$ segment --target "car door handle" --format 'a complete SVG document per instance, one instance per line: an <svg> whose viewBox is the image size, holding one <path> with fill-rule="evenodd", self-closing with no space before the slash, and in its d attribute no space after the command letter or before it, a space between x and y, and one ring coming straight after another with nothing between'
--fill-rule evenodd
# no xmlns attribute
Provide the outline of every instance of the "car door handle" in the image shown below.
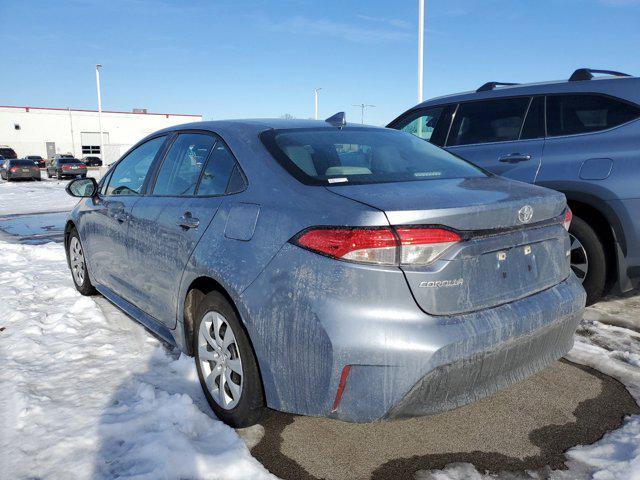
<svg viewBox="0 0 640 480"><path fill-rule="evenodd" d="M499 161L505 163L516 163L524 161L527 161L531 159L531 155L525 154L515 153L511 153L513 154L506 155L499 158Z"/></svg>
<svg viewBox="0 0 640 480"><path fill-rule="evenodd" d="M116 221L120 223L124 223L127 219L127 214L124 212L115 212L113 215L113 217Z"/></svg>
<svg viewBox="0 0 640 480"><path fill-rule="evenodd" d="M193 217L190 212L185 212L179 219L177 223L180 227L186 230L198 227L200 222L198 218Z"/></svg>

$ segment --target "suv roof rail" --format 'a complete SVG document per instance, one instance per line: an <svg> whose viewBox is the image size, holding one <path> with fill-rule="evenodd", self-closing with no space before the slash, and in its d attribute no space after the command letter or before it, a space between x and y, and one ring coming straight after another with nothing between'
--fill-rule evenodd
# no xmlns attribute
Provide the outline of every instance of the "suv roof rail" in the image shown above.
<svg viewBox="0 0 640 480"><path fill-rule="evenodd" d="M569 79L569 81L579 81L590 80L594 78L594 74L601 74L613 76L618 77L630 77L631 75L621 72L609 70L605 70L585 68L580 68L575 70Z"/></svg>
<svg viewBox="0 0 640 480"><path fill-rule="evenodd" d="M501 82L497 82L493 81L492 82L488 82L484 84L476 90L476 92L480 92L493 90L497 86L509 86L518 85L518 83Z"/></svg>

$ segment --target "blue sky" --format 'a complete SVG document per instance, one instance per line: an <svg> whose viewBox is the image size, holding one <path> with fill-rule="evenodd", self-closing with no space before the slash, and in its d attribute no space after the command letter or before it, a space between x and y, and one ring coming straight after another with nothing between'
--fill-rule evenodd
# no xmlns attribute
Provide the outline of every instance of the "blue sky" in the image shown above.
<svg viewBox="0 0 640 480"><path fill-rule="evenodd" d="M0 105L96 108L94 64L102 63L103 109L126 110L139 106L155 112L201 113L207 119L277 116L285 114L306 118L313 116L313 89L320 86L320 114L322 118L344 109L349 120L359 121L359 108L351 106L362 102L377 106L367 111L366 123L384 124L416 102L417 0L379 1L234 0L181 2L142 0L115 0L27 1L0 0ZM472 89L489 80L524 82L567 78L575 67L587 66L615 69L640 75L640 0L426 0L425 98Z"/></svg>

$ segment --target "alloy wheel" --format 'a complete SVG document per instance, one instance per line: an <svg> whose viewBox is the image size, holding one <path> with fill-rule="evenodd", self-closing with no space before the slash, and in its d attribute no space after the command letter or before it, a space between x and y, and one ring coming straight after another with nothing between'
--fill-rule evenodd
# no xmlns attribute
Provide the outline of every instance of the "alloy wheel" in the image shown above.
<svg viewBox="0 0 640 480"><path fill-rule="evenodd" d="M81 245L77 237L73 236L71 239L69 247L69 255L73 279L80 288L83 284L85 279L85 268L83 252Z"/></svg>
<svg viewBox="0 0 640 480"><path fill-rule="evenodd" d="M570 234L570 260L571 268L581 283L583 283L588 273L589 263L586 251L581 242L574 235Z"/></svg>
<svg viewBox="0 0 640 480"><path fill-rule="evenodd" d="M198 360L208 391L216 403L225 410L233 409L238 403L242 394L243 376L242 363L236 339L230 325L222 314L212 311L205 314L201 322L198 335Z"/></svg>

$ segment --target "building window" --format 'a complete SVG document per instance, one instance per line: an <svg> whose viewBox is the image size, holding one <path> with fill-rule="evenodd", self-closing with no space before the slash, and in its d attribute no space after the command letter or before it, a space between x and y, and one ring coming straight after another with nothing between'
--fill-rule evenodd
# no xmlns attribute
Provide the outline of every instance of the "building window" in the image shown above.
<svg viewBox="0 0 640 480"><path fill-rule="evenodd" d="M100 147L98 144L97 146L93 145L82 145L82 154L100 154Z"/></svg>

